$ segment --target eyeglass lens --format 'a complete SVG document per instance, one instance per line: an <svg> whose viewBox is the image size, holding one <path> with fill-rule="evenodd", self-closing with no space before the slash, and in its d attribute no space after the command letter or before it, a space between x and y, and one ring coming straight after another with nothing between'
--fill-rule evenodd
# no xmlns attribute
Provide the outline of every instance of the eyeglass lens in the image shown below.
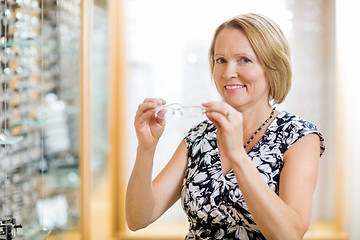
<svg viewBox="0 0 360 240"><path fill-rule="evenodd" d="M203 107L199 106L183 106L179 104L168 104L170 105L161 106L157 107L155 115L160 118L165 119L169 118L175 115L178 115L182 117L189 117L187 118L196 117L201 117L205 111Z"/></svg>

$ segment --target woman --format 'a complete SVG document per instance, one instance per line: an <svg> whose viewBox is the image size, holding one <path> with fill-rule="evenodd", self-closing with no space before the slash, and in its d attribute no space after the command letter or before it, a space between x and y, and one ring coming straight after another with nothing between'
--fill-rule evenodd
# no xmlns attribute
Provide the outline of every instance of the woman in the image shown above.
<svg viewBox="0 0 360 240"><path fill-rule="evenodd" d="M319 159L324 150L323 138L314 125L285 111L278 112L270 103L278 104L284 100L290 88L291 78L290 48L286 39L279 27L269 18L256 14L245 14L233 18L219 26L214 35L209 54L212 77L223 102L210 102L203 104L208 119L191 129L178 147L170 161L156 178L152 181L153 158L156 146L165 126L165 121L155 115L156 107L165 104L164 99L147 99L139 106L135 119L135 125L138 141L137 158L129 181L126 198L126 215L129 228L135 230L146 227L158 218L173 204L180 198L189 222L189 232L185 239L302 239L309 226L312 206L312 198L317 179Z"/></svg>

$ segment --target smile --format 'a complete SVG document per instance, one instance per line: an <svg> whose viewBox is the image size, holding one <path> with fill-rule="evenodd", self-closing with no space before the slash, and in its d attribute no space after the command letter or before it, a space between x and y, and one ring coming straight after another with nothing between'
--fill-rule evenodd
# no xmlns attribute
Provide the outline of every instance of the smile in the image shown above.
<svg viewBox="0 0 360 240"><path fill-rule="evenodd" d="M224 87L226 88L225 89L229 90L240 89L245 87L245 85L228 85Z"/></svg>

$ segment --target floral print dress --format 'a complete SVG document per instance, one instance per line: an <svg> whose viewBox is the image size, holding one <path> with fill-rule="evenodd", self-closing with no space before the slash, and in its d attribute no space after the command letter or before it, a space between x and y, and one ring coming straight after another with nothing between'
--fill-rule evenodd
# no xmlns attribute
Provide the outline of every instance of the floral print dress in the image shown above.
<svg viewBox="0 0 360 240"><path fill-rule="evenodd" d="M186 240L199 239L254 239L256 240L265 239L253 219L249 211L242 194L238 186L236 178L232 170L224 176L222 170L220 156L217 145L216 133L217 133L216 127L210 121L206 120L201 123L190 130L184 138L188 149L188 164L182 186L181 201L182 206L188 218L189 224L189 231L185 238ZM248 153L249 156L263 178L274 192L278 194L280 173L283 166L283 155L296 141L310 133L315 133L319 135L321 142L321 154L325 151L324 140L321 134L314 125L300 118L285 111L281 111L276 117L270 125L261 139Z"/></svg>

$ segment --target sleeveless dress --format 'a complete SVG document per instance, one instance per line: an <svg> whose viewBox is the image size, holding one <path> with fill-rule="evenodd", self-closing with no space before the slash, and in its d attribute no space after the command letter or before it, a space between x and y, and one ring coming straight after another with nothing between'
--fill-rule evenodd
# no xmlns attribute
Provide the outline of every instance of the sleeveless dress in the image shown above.
<svg viewBox="0 0 360 240"><path fill-rule="evenodd" d="M222 170L220 156L217 145L216 135L217 131L215 126L208 119L201 123L190 130L184 138L188 149L188 164L182 186L181 199L182 207L188 218L189 224L189 231L185 238L186 240L199 239L230 239L250 239L261 240L265 238L260 231L250 213L237 183L235 175L232 170L224 176ZM280 173L283 166L283 155L296 141L310 133L315 133L319 135L321 142L321 155L325 149L323 136L314 125L300 118L285 111L281 111L272 122L261 139L248 153L249 156L263 178L274 192L278 195Z"/></svg>

